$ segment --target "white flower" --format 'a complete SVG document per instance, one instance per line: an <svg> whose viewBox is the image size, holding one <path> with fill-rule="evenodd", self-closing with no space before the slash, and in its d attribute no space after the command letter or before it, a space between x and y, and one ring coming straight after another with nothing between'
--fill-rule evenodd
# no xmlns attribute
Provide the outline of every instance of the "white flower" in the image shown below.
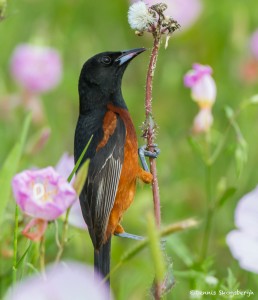
<svg viewBox="0 0 258 300"><path fill-rule="evenodd" d="M212 71L211 67L195 63L192 70L188 71L184 77L184 82L185 86L191 88L191 95L194 101L196 101L200 108L211 108L215 102L216 94L216 84L214 80L211 75Z"/></svg>
<svg viewBox="0 0 258 300"><path fill-rule="evenodd" d="M258 186L255 189L241 198L239 202L235 211L235 223L238 228L237 230L232 230L227 236L226 240L232 254L234 258L238 260L241 268L258 274Z"/></svg>
<svg viewBox="0 0 258 300"><path fill-rule="evenodd" d="M213 287L217 286L218 282L219 282L217 278L211 275L209 275L205 277L205 281L209 286L213 286Z"/></svg>
<svg viewBox="0 0 258 300"><path fill-rule="evenodd" d="M194 119L193 130L194 133L197 133L208 132L213 122L213 117L210 108L205 108L201 109Z"/></svg>
<svg viewBox="0 0 258 300"><path fill-rule="evenodd" d="M143 31L147 29L150 25L151 24L153 24L155 20L153 16L148 10L148 8L146 4L142 1L138 1L130 6L128 13L128 21L131 28L142 32Z"/></svg>
<svg viewBox="0 0 258 300"><path fill-rule="evenodd" d="M195 101L202 107L211 107L215 101L216 95L216 85L214 79L209 75L205 75L196 83L192 89L192 91L191 95L194 100Z"/></svg>
<svg viewBox="0 0 258 300"><path fill-rule="evenodd" d="M63 262L56 265L54 264L47 266L46 271L46 278L44 278L39 274L35 274L29 277L23 279L13 286L9 290L4 298L6 300L48 300L52 299L65 300L72 300L70 299L81 300L87 299L94 300L113 299L112 294L111 296L107 286L105 286L99 277L93 275L93 269L87 266L77 262L73 262Z"/></svg>

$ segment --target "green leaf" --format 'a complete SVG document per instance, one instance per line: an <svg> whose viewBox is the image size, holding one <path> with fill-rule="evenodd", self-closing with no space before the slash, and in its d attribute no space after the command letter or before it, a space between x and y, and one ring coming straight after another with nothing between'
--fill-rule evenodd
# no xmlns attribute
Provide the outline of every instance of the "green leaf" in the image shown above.
<svg viewBox="0 0 258 300"><path fill-rule="evenodd" d="M21 135L20 141L16 143L12 149L4 162L1 170L0 171L0 200L1 198L0 205L0 224L3 220L3 215L8 202L11 190L11 181L16 172L17 172L18 166L23 150L29 127L31 119L31 114L29 114L26 118L23 127Z"/></svg>
<svg viewBox="0 0 258 300"><path fill-rule="evenodd" d="M71 181L73 177L80 165L82 160L83 160L85 154L90 144L93 137L93 135L92 135L89 140L87 144L84 149L75 165L75 166L72 171L67 180L68 182L72 182Z"/></svg>
<svg viewBox="0 0 258 300"><path fill-rule="evenodd" d="M29 250L30 250L32 243L30 242L28 247L27 248L18 261L16 265L16 267L17 269L19 265L23 262L26 257L26 255L27 255Z"/></svg>
<svg viewBox="0 0 258 300"><path fill-rule="evenodd" d="M75 178L75 181L73 182L73 186L78 196L79 196L82 190L85 183L88 172L89 160L85 161L82 166L79 170Z"/></svg>
<svg viewBox="0 0 258 300"><path fill-rule="evenodd" d="M235 154L236 167L237 171L237 175L240 176L243 170L244 166L246 163L248 159L248 146L246 142L242 137L239 141L236 147Z"/></svg>
<svg viewBox="0 0 258 300"><path fill-rule="evenodd" d="M230 268L228 268L228 275L226 279L225 278L225 282L224 286L222 283L221 287L221 291L222 289L224 292L228 292L228 294L226 293L222 297L226 299L242 299L243 297L243 295L236 295L232 294L232 291L237 291L240 285Z"/></svg>
<svg viewBox="0 0 258 300"><path fill-rule="evenodd" d="M192 253L189 249L184 243L181 238L177 235L172 235L167 241L167 243L172 252L176 254L184 263L185 265L189 267L193 265L194 261L194 258Z"/></svg>
<svg viewBox="0 0 258 300"><path fill-rule="evenodd" d="M189 144L194 152L196 152L201 158L201 159L205 161L204 154L201 146L195 138L191 136L188 136L188 140L187 138Z"/></svg>
<svg viewBox="0 0 258 300"><path fill-rule="evenodd" d="M218 207L222 207L226 202L229 198L233 196L237 190L237 188L235 187L228 187L230 188L226 189L220 199L218 200L217 205Z"/></svg>
<svg viewBox="0 0 258 300"><path fill-rule="evenodd" d="M226 115L229 120L232 120L233 116L234 118L234 113L233 109L229 106L227 106L223 109L225 109Z"/></svg>
<svg viewBox="0 0 258 300"><path fill-rule="evenodd" d="M147 230L149 238L149 245L153 266L154 264L155 274L155 278L157 282L161 282L163 280L165 273L166 269L165 264L164 257L161 249L160 240L159 234L157 229L153 215L149 214L148 213L147 218L148 223Z"/></svg>

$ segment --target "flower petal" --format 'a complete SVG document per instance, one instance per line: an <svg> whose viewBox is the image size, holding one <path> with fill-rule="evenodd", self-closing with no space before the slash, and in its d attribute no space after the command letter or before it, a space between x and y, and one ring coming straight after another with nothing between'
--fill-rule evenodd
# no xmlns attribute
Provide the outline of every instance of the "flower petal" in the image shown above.
<svg viewBox="0 0 258 300"><path fill-rule="evenodd" d="M61 59L59 54L56 50L52 48L39 46L30 44L21 44L15 48L14 52L11 59L11 72L15 80L22 86L26 89L33 92L44 92L52 89L60 82L62 75L62 66Z"/></svg>
<svg viewBox="0 0 258 300"><path fill-rule="evenodd" d="M256 238L243 231L236 230L232 230L227 236L226 240L232 254L234 258L238 260L241 267L242 268L248 271L250 271L258 274L258 237Z"/></svg>
<svg viewBox="0 0 258 300"><path fill-rule="evenodd" d="M213 122L213 117L210 109L201 109L194 119L193 130L194 133L199 133L208 132Z"/></svg>
<svg viewBox="0 0 258 300"><path fill-rule="evenodd" d="M58 174L52 167L48 167L48 168L36 170L26 170L14 176L12 183L14 196L17 203L23 212L33 217L50 221L56 219L61 215L76 201L77 197L76 193L71 184L68 183L65 178Z"/></svg>
<svg viewBox="0 0 258 300"><path fill-rule="evenodd" d="M113 299L112 294L111 296L107 286L105 286L97 276L93 275L93 269L82 264L73 262L64 262L57 265L51 265L46 268L46 276L45 280L42 276L38 275L24 279L10 289L4 299L9 300L47 300L51 299L68 300L74 299L79 300L89 299L94 300Z"/></svg>
<svg viewBox="0 0 258 300"><path fill-rule="evenodd" d="M258 30L256 30L252 35L250 41L250 47L252 52L256 59L258 59Z"/></svg>
<svg viewBox="0 0 258 300"><path fill-rule="evenodd" d="M33 241L40 241L45 232L46 231L48 222L44 220L40 219L32 219L26 226L22 232L22 234L28 238ZM32 232L31 229L34 229Z"/></svg>
<svg viewBox="0 0 258 300"><path fill-rule="evenodd" d="M240 199L236 208L235 215L235 223L238 228L249 233L251 235L258 237L258 185L255 189L244 196Z"/></svg>

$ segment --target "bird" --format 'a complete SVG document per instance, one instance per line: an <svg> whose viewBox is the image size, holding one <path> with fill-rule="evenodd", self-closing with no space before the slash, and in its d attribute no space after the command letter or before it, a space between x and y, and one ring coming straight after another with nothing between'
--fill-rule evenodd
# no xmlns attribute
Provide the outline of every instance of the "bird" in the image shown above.
<svg viewBox="0 0 258 300"><path fill-rule="evenodd" d="M74 144L74 157L76 163L90 139L92 139L80 164L81 165L89 158L89 164L87 177L79 198L83 217L87 225L94 249L94 264L95 272L105 277L110 273L110 259L111 239L113 234L122 235L125 231L120 223L124 213L129 207L133 201L136 189L136 183L138 179L148 184L152 183L153 177L149 170L140 166L138 156L138 145L136 131L131 117L121 91L122 77L129 63L137 56L146 50L145 48L137 48L124 51L109 52L102 52L92 57L85 62L81 70L78 86L79 98L79 115L75 131Z"/></svg>

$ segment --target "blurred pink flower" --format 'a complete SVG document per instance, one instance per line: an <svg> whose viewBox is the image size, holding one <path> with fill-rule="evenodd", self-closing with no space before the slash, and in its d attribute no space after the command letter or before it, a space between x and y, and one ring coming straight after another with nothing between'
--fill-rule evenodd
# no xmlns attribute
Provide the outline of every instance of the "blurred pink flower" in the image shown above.
<svg viewBox="0 0 258 300"><path fill-rule="evenodd" d="M168 8L165 12L165 16L166 15L173 17L176 21L177 20L181 26L181 30L184 30L190 27L197 20L200 15L202 11L202 4L200 0L162 0L161 2L167 4ZM144 0L145 3L149 6L159 3L159 2L160 1L148 0ZM130 3L138 2L138 0L131 0Z"/></svg>
<svg viewBox="0 0 258 300"><path fill-rule="evenodd" d="M40 219L34 219L36 218L30 220L30 221L25 227L22 232L22 234L31 240L35 241L40 241L44 234L47 228L48 222L48 221Z"/></svg>
<svg viewBox="0 0 258 300"><path fill-rule="evenodd" d="M243 82L247 84L253 84L257 82L258 80L258 59L252 58L250 59L248 59L241 64L239 72L241 82Z"/></svg>
<svg viewBox="0 0 258 300"><path fill-rule="evenodd" d="M61 79L62 75L62 65L60 56L57 50L53 49L54 48L40 46L29 44L21 44L15 48L14 52L11 59L11 73L15 80L24 88L29 91L33 92L40 93L48 91L52 89L58 85Z"/></svg>
<svg viewBox="0 0 258 300"><path fill-rule="evenodd" d="M48 127L44 127L38 132L36 134L31 140L30 139L26 148L26 153L30 155L34 155L40 152L45 146L49 140L51 133L51 129Z"/></svg>
<svg viewBox="0 0 258 300"><path fill-rule="evenodd" d="M257 60L258 60L258 28L252 35L250 41L250 46L252 53Z"/></svg>
<svg viewBox="0 0 258 300"><path fill-rule="evenodd" d="M71 207L68 219L69 224L75 227L82 229L87 229L87 227L82 215L81 207L80 206L79 200L78 197L75 203ZM72 171L74 167L74 160L73 156L69 156L68 153L64 153L62 157L60 159L55 168L58 173L66 178L68 178ZM73 182L75 177L74 176L71 182L72 184Z"/></svg>
<svg viewBox="0 0 258 300"><path fill-rule="evenodd" d="M193 130L194 133L199 133L208 132L213 122L213 117L210 108L205 108L201 109L194 119Z"/></svg>
<svg viewBox="0 0 258 300"><path fill-rule="evenodd" d="M11 288L10 289L4 299L7 300L48 300L52 299L65 300L72 300L70 299L81 300L87 299L96 300L113 299L112 295L109 295L110 292L107 286L102 283L100 278L93 276L93 269L77 262L63 262L56 265L51 265L46 268L46 278L44 278L40 275L34 275L23 280Z"/></svg>
<svg viewBox="0 0 258 300"><path fill-rule="evenodd" d="M187 72L185 76L184 77L184 82L185 86L191 88L191 95L194 101L196 101L200 108L211 108L215 101L216 95L216 85L214 80L211 75L212 74L212 70L210 66L206 66L198 64L193 64L193 69Z"/></svg>
<svg viewBox="0 0 258 300"><path fill-rule="evenodd" d="M15 175L12 181L12 186L15 199L18 205L24 213L34 218L41 219L48 221L54 220L64 213L76 200L77 196L75 191L71 185L51 167L37 170L27 170Z"/></svg>
<svg viewBox="0 0 258 300"><path fill-rule="evenodd" d="M258 273L258 185L254 190L242 197L238 203L237 207L235 211L235 223L238 229L230 232L227 236L226 240L232 254L234 258L238 260L241 267L246 270L256 273Z"/></svg>

